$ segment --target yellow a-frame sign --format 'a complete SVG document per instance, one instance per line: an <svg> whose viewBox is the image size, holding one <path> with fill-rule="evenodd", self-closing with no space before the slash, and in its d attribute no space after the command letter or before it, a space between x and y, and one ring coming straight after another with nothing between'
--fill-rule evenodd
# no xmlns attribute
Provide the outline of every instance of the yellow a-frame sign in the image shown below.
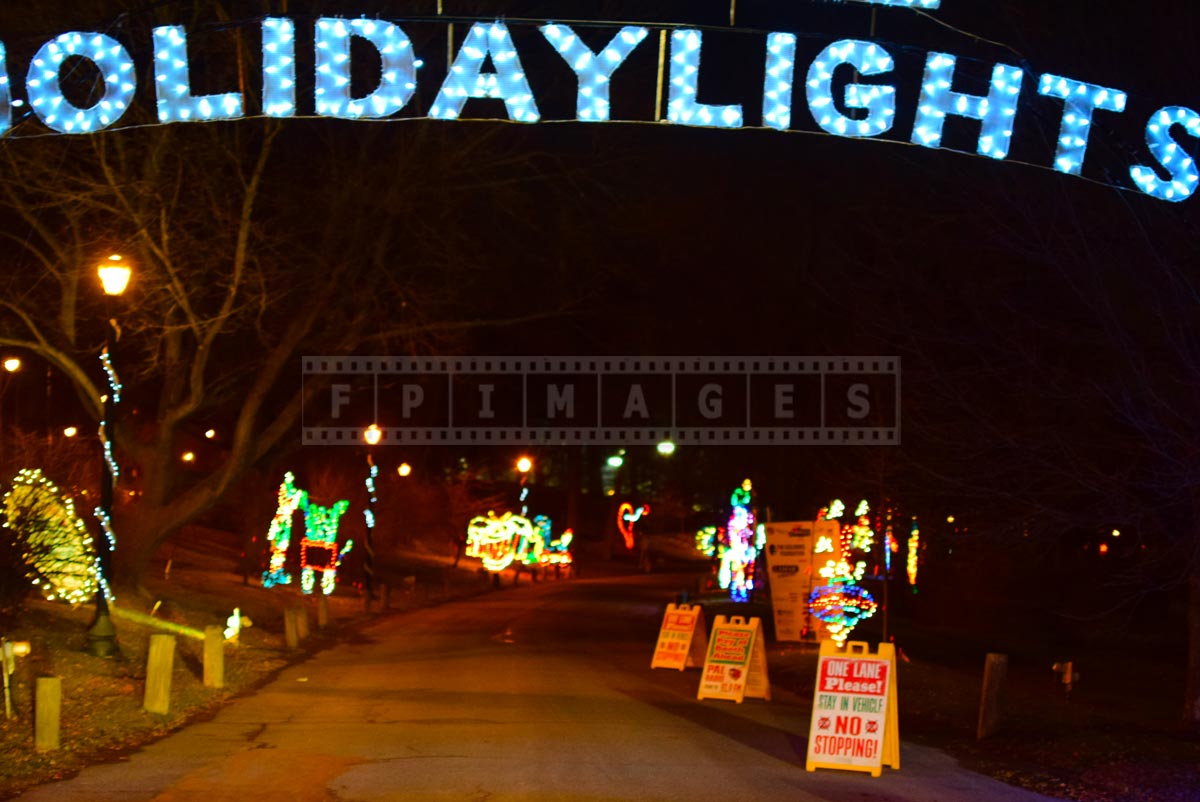
<svg viewBox="0 0 1200 802"><path fill-rule="evenodd" d="M697 695L698 699L711 698L732 700L740 703L747 697L771 700L765 648L760 618L755 617L747 621L741 617L716 616L714 622Z"/></svg>
<svg viewBox="0 0 1200 802"><path fill-rule="evenodd" d="M872 655L866 642L849 642L843 652L831 641L821 643L805 769L828 768L868 772L875 777L881 776L883 764L899 770L898 705L895 674L895 649L892 644L880 643L877 654Z"/></svg>
<svg viewBox="0 0 1200 802"><path fill-rule="evenodd" d="M675 668L682 671L685 667L696 667L702 665L707 647L708 639L702 608L698 605L668 604L664 615L652 661L651 668Z"/></svg>

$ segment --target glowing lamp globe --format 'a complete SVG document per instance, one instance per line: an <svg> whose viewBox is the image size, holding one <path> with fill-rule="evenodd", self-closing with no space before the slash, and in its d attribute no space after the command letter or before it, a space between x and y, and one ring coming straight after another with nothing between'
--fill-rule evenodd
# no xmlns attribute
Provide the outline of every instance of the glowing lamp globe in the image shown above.
<svg viewBox="0 0 1200 802"><path fill-rule="evenodd" d="M380 442L382 435L382 431L377 425L373 423L364 430L363 437L368 445L376 445Z"/></svg>
<svg viewBox="0 0 1200 802"><path fill-rule="evenodd" d="M532 467L532 460L527 457L521 457L517 462L517 470L521 473L528 473Z"/></svg>
<svg viewBox="0 0 1200 802"><path fill-rule="evenodd" d="M131 270L120 255L112 255L96 269L106 295L122 295L128 285L131 275Z"/></svg>

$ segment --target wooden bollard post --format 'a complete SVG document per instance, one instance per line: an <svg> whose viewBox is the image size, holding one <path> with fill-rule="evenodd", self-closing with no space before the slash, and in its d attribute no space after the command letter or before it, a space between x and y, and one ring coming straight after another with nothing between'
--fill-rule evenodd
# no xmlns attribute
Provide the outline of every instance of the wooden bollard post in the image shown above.
<svg viewBox="0 0 1200 802"><path fill-rule="evenodd" d="M154 634L150 638L145 690L143 706L146 711L166 715L169 711L171 684L176 640L174 635Z"/></svg>
<svg viewBox="0 0 1200 802"><path fill-rule="evenodd" d="M35 700L35 747L38 752L57 750L60 745L60 731L62 682L60 677L38 677L36 681Z"/></svg>
<svg viewBox="0 0 1200 802"><path fill-rule="evenodd" d="M297 608L289 607L284 610L285 636L285 640L286 644L289 649L295 649L299 648L300 640Z"/></svg>
<svg viewBox="0 0 1200 802"><path fill-rule="evenodd" d="M297 625L297 631L300 641L306 640L310 634L308 610L307 606L296 607Z"/></svg>
<svg viewBox="0 0 1200 802"><path fill-rule="evenodd" d="M1000 722L999 697L1006 676L1007 666L1007 655L989 652L986 656L980 707L977 728L977 739L982 740L995 732Z"/></svg>
<svg viewBox="0 0 1200 802"><path fill-rule="evenodd" d="M203 657L203 683L205 687L224 688L224 631L222 627L216 626L207 626L204 631L205 635Z"/></svg>
<svg viewBox="0 0 1200 802"><path fill-rule="evenodd" d="M317 628L323 630L329 626L329 611L328 598L323 594L318 597L317 612Z"/></svg>

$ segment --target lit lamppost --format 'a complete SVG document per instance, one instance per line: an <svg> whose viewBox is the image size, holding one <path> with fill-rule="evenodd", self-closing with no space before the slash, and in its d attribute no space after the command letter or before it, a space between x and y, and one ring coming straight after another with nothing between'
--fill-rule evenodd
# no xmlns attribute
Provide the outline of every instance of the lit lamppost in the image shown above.
<svg viewBox="0 0 1200 802"><path fill-rule="evenodd" d="M0 469L4 468L4 451L5 435L3 427L3 415L2 415L4 395L8 388L8 382L6 379L0 387ZM20 370L22 364L20 359L16 357L9 357L4 359L3 366L4 371L8 373L15 373Z"/></svg>
<svg viewBox="0 0 1200 802"><path fill-rule="evenodd" d="M100 505L95 512L102 529L102 536L96 540L96 562L98 589L96 595L96 618L88 632L90 654L107 658L117 652L116 633L111 620L108 603L110 594L111 556L115 542L112 526L112 512L114 484L118 471L112 448L112 417L115 405L119 402L121 386L112 364L111 353L119 334L115 319L106 315L105 343L101 358L108 385L107 391L102 397L102 419L99 431L103 455L100 491ZM132 271L119 255L112 255L96 269L107 297L123 295ZM106 297L106 312L110 303Z"/></svg>
<svg viewBox="0 0 1200 802"><path fill-rule="evenodd" d="M365 607L369 612L373 597L374 552L373 537L375 522L374 505L377 500L375 479L378 475L378 468L374 462L370 448L378 444L382 436L382 430L373 423L362 432L368 447L367 454L368 473L365 482L368 500L364 515L366 523L366 530L363 568L364 572Z"/></svg>
<svg viewBox="0 0 1200 802"><path fill-rule="evenodd" d="M527 481L529 473L532 468L533 464L532 460L527 456L522 456L517 460L516 467L521 476L520 481L520 492L519 499L521 503L521 517L527 517L528 511L528 498L529 490L527 486Z"/></svg>

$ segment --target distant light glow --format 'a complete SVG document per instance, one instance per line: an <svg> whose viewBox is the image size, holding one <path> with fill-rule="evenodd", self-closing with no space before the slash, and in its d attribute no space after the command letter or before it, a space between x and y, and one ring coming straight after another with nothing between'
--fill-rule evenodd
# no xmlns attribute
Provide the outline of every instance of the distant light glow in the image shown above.
<svg viewBox="0 0 1200 802"><path fill-rule="evenodd" d="M675 453L676 449L676 444L668 439L657 444L656 449L658 453L664 456L669 456Z"/></svg>

